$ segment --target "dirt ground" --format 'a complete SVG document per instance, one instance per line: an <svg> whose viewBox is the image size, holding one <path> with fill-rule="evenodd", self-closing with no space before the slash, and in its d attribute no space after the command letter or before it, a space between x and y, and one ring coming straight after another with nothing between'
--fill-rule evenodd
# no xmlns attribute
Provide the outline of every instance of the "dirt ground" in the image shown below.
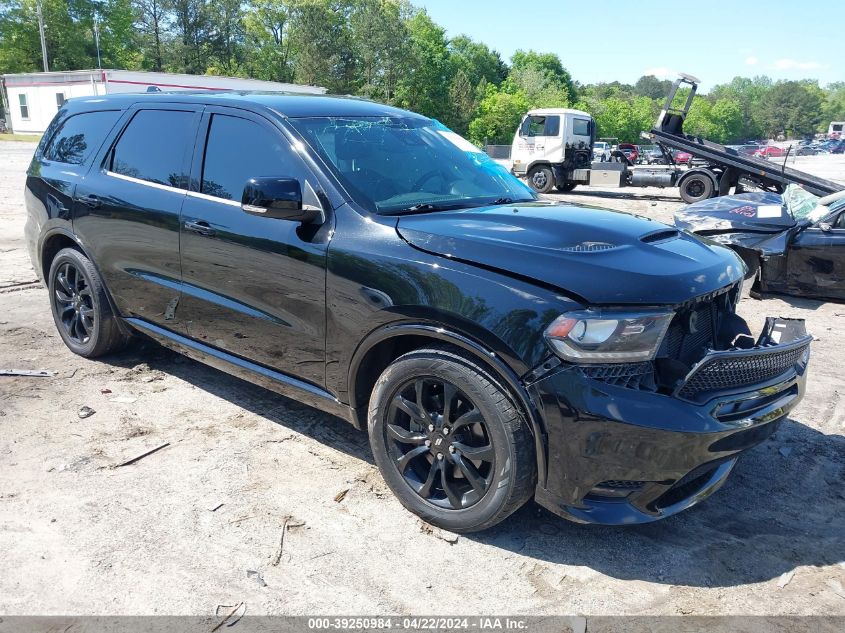
<svg viewBox="0 0 845 633"><path fill-rule="evenodd" d="M102 361L87 361L68 352L53 328L46 292L35 280L22 243L24 170L35 146L25 143L0 143L0 368L52 369L53 378L0 377L0 614L212 614L217 606L244 601L250 614L845 614L845 379L843 375L845 305L793 299L742 300L740 312L759 328L765 315L804 317L815 338L806 398L775 436L743 457L723 490L690 511L651 525L615 529L571 524L530 503L502 525L481 534L457 537L425 527L390 495L373 464L366 437L343 422L143 341ZM581 189L558 199L622 209L668 221L680 202L673 190L600 191ZM115 465L167 442L167 447L127 467ZM84 420L77 414L84 405L96 411Z"/></svg>

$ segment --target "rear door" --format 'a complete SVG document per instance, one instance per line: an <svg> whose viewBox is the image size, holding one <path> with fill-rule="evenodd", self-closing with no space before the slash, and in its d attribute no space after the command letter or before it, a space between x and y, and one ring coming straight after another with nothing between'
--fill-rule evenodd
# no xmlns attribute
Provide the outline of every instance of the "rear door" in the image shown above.
<svg viewBox="0 0 845 633"><path fill-rule="evenodd" d="M187 322L189 336L205 344L318 385L325 383L325 299L326 255L331 225L304 226L297 222L251 215L241 209L242 192L248 179L263 176L299 179L303 191L322 188L286 135L263 117L238 109L209 107L203 116L192 178L192 189L183 206L181 228L181 252L184 289L180 310Z"/></svg>
<svg viewBox="0 0 845 633"><path fill-rule="evenodd" d="M61 113L48 132L47 144L33 163L28 184L29 190L43 206L42 224L51 219L72 220L73 199L77 184L87 171L92 156L99 148L122 114L121 110L106 110L80 113L65 117Z"/></svg>
<svg viewBox="0 0 845 633"><path fill-rule="evenodd" d="M162 104L153 106L135 106L126 113L119 132L98 159L97 166L76 188L77 210L73 229L90 249L121 313L184 334L184 324L180 321L178 306L181 293L181 272L179 254L179 216L187 191L191 160L202 106L187 104Z"/></svg>
<svg viewBox="0 0 845 633"><path fill-rule="evenodd" d="M824 298L845 299L845 212L841 212L838 216L830 222L828 231L816 226L812 226L799 233L790 245L787 258L787 274L789 286L800 290L808 295Z"/></svg>

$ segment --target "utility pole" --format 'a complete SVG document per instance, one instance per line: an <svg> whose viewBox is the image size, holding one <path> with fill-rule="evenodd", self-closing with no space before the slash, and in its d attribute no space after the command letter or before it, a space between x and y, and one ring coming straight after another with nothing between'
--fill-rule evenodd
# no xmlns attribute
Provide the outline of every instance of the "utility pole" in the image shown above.
<svg viewBox="0 0 845 633"><path fill-rule="evenodd" d="M99 39L99 24L97 16L95 14L94 23L94 32L95 40L97 55L97 68L100 69L101 67L100 44Z"/></svg>
<svg viewBox="0 0 845 633"><path fill-rule="evenodd" d="M37 0L37 14L40 36L44 72L49 72L49 68L45 35L45 29L42 11L42 4L41 0Z"/></svg>

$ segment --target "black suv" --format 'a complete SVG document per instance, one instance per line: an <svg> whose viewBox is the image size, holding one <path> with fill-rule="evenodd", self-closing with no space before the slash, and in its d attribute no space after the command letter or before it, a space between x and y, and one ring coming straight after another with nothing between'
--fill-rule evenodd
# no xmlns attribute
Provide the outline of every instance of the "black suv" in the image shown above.
<svg viewBox="0 0 845 633"><path fill-rule="evenodd" d="M623 524L651 521L692 506L722 485L739 455L771 434L802 396L810 342L801 321L770 319L756 339L735 312L745 267L732 251L648 219L617 212L546 203L475 147L436 121L402 110L356 99L255 93L160 94L80 98L64 104L39 145L27 175L27 239L33 264L48 286L56 327L70 350L90 358L117 351L136 333L368 429L375 461L400 502L427 521L454 531L481 530L505 518L531 497L561 516L581 522Z"/></svg>

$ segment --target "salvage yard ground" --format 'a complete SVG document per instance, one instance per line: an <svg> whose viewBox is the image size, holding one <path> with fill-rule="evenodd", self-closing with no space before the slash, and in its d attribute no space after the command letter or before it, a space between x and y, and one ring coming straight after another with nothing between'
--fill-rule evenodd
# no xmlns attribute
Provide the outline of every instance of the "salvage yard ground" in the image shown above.
<svg viewBox="0 0 845 633"><path fill-rule="evenodd" d="M743 300L739 311L758 329L767 314L804 318L815 339L806 398L774 437L741 459L725 488L696 508L658 524L614 529L574 525L530 504L500 526L481 534L457 537L423 525L391 496L374 466L366 438L346 423L140 340L124 353L91 362L69 353L54 330L45 290L36 281L23 246L25 169L35 145L0 142L0 367L55 370L53 378L0 377L0 614L213 614L217 605L246 604L248 614L288 614L845 614L845 378L843 372L845 305L796 299ZM681 203L675 190L580 190L550 198L626 210L668 221ZM845 159L813 156L827 168L845 178ZM128 466L115 466L167 442L166 447ZM83 406L95 413L80 417Z"/></svg>

